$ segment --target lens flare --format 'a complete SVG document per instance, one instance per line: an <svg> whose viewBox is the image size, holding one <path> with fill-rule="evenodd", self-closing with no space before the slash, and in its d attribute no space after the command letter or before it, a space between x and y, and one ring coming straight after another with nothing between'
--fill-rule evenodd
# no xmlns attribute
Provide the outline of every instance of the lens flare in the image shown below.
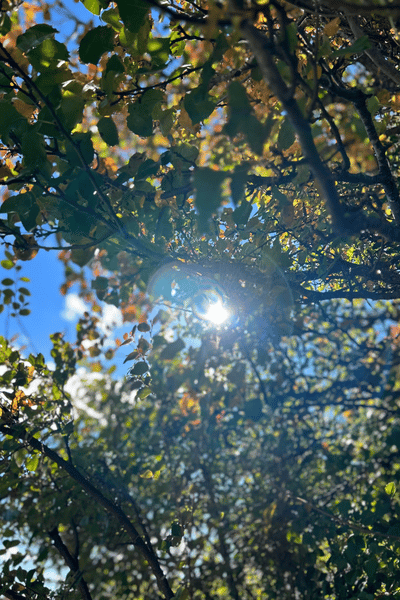
<svg viewBox="0 0 400 600"><path fill-rule="evenodd" d="M209 305L206 313L204 319L209 321L216 325L221 325L229 319L231 315L229 310L224 306L221 300L217 300L219 301L213 303Z"/></svg>
<svg viewBox="0 0 400 600"><path fill-rule="evenodd" d="M208 321L216 325L220 325L228 320L231 315L224 300L223 294L219 292L215 286L211 287L205 287L193 297L192 304L193 313L202 320Z"/></svg>
<svg viewBox="0 0 400 600"><path fill-rule="evenodd" d="M232 318L232 311L229 307L228 300L222 286L212 278L201 275L196 268L183 265L176 264L163 267L154 274L148 285L148 293L154 299L162 299L179 308L181 306L183 310L192 312L194 316L218 327Z"/></svg>

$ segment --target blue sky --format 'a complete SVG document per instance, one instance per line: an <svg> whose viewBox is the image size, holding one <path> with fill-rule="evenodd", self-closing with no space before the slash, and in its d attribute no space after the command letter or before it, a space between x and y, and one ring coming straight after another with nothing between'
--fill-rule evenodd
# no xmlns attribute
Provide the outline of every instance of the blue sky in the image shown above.
<svg viewBox="0 0 400 600"><path fill-rule="evenodd" d="M46 361L51 361L50 353L52 346L49 335L56 332L63 332L68 341L74 342L76 338L75 331L76 323L85 310L85 303L78 297L77 290L73 287L65 297L60 294L60 287L64 280L63 270L64 266L57 258L58 251L45 251L41 250L33 260L16 262L22 267L18 274L13 269L7 270L0 266L0 281L6 278L26 277L31 280L20 284L28 288L31 293L29 300L30 315L17 318L10 316L12 310L9 306L5 306L5 310L0 315L0 334L9 339L15 335L14 345L19 348L24 347L23 354L28 356L30 352L36 353L41 352L45 357ZM126 323L121 326L122 322L119 310L114 307L103 303L103 317L101 322L105 326L111 324L110 337L122 337L124 332L129 332L132 328L132 323ZM118 350L112 363L116 364L120 375L127 374L128 366L123 364L125 356L132 350L128 345ZM4 248L1 248L0 259L4 259ZM5 286L0 285L0 290ZM111 325L114 321L116 326Z"/></svg>
<svg viewBox="0 0 400 600"><path fill-rule="evenodd" d="M52 346L49 337L54 332L63 332L69 341L75 341L75 325L85 308L82 300L78 297L76 289L72 288L67 296L61 296L60 287L64 280L63 273L64 266L57 258L58 251L47 251L40 250L38 254L33 260L24 262L18 260L21 270L17 275L14 269L8 270L0 267L0 281L6 278L25 277L29 278L30 282L20 284L30 289L29 307L31 314L17 319L10 316L10 307L6 306L4 311L0 315L0 334L9 339L13 336L18 336L14 342L17 347L26 347L24 354L41 352L47 361L51 360L50 351ZM51 8L52 19L51 24L61 32L57 36L61 41L69 38L73 32L72 25L68 15L57 9ZM99 18L88 11L81 2L74 2L74 0L64 0L64 6L83 23L93 22L93 26L104 24ZM118 367L118 374L125 374L128 369L127 365L123 365L124 358L131 350L129 346L125 346L116 353L115 360ZM114 317L120 323L120 316L114 307L105 305L104 321L110 323ZM132 324L127 323L122 327L116 328L112 333L113 337L122 337L124 332L129 332L132 328ZM0 246L0 260L4 259L4 248ZM69 46L74 44L74 39L70 39ZM160 25L160 34L162 34L162 25ZM5 286L0 284L0 290Z"/></svg>
<svg viewBox="0 0 400 600"><path fill-rule="evenodd" d="M74 290L65 298L60 293L60 287L63 282L63 265L57 258L58 251L45 252L41 250L33 260L24 262L17 261L22 268L17 276L30 278L30 283L20 283L31 291L29 306L32 314L16 319L10 316L7 306L0 316L0 334L8 338L18 334L15 344L19 346L27 346L25 354L42 352L46 359L50 359L51 343L49 337L51 333L62 331L71 342L75 338L74 332L76 323L82 311L83 307ZM82 3L71 0L64 0L64 4L82 23L92 21L94 26L102 24L99 18L88 11ZM71 35L73 26L67 15L56 9L50 9L53 18L51 24L60 30L59 38L66 38ZM6 278L15 278L16 274L14 269L8 271L0 266L0 281ZM0 246L0 259L4 259L4 248ZM123 330L129 330L129 323ZM5 286L0 285L0 290Z"/></svg>
<svg viewBox="0 0 400 600"><path fill-rule="evenodd" d="M0 334L9 338L15 334L19 334L18 344L29 344L29 350L41 352L48 358L50 347L49 334L63 329L71 325L61 319L61 313L65 306L65 300L58 291L63 281L63 266L57 259L56 252L47 252L41 251L32 261L17 261L22 268L17 276L30 278L30 282L21 284L28 288L31 293L29 300L30 315L16 319L9 315L10 311L7 306L0 316ZM15 269L7 270L1 268L1 279L8 277L15 279L16 275ZM2 250L2 259L4 255Z"/></svg>

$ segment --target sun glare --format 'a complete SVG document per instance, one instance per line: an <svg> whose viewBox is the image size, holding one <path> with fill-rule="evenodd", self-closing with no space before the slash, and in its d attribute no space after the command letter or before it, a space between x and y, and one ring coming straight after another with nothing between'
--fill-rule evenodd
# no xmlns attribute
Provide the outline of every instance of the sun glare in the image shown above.
<svg viewBox="0 0 400 600"><path fill-rule="evenodd" d="M220 325L226 321L230 317L230 313L227 309L223 304L221 300L219 300L209 305L205 314L204 318L209 321L216 325Z"/></svg>

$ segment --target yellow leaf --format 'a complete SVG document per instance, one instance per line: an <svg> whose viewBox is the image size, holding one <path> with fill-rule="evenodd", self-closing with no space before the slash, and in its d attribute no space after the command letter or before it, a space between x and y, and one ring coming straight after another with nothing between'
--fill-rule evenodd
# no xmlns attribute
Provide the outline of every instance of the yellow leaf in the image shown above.
<svg viewBox="0 0 400 600"><path fill-rule="evenodd" d="M332 20L328 23L327 24L324 29L323 32L327 37L331 37L337 34L338 31L340 26L341 19L340 17L336 17L336 18Z"/></svg>
<svg viewBox="0 0 400 600"><path fill-rule="evenodd" d="M18 409L19 405L20 405L22 400L25 396L24 392L22 390L18 390L15 394L14 398L12 401L12 412L16 412Z"/></svg>
<svg viewBox="0 0 400 600"><path fill-rule="evenodd" d="M28 382L29 384L32 380L35 369L34 366L30 366L28 369Z"/></svg>
<svg viewBox="0 0 400 600"><path fill-rule="evenodd" d="M145 472L140 475L141 478L145 478L148 479L153 478L153 472L151 470L147 469Z"/></svg>

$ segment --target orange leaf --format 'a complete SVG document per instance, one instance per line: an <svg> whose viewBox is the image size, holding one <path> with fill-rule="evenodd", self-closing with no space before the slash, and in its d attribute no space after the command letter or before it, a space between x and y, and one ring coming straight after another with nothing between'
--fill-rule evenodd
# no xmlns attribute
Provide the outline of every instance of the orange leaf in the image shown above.
<svg viewBox="0 0 400 600"><path fill-rule="evenodd" d="M336 17L336 18L332 20L328 23L327 24L324 29L323 32L327 37L331 37L337 34L338 31L340 26L341 19L340 17Z"/></svg>

